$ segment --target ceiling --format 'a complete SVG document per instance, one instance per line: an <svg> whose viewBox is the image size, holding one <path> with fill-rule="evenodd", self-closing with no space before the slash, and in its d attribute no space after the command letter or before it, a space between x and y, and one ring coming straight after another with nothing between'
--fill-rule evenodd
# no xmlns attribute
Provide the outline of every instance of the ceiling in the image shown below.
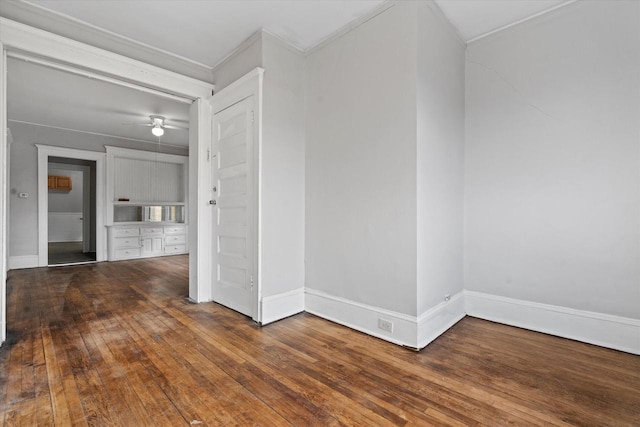
<svg viewBox="0 0 640 427"><path fill-rule="evenodd" d="M23 0L23 2L73 19L206 66L212 67L218 64L235 48L261 28L277 36L303 51L307 51L352 22L367 16L384 6L386 0L200 0L169 1L145 0L126 1L116 0L84 1L72 0ZM435 0L444 13L465 41L470 41L493 31L574 0Z"/></svg>
<svg viewBox="0 0 640 427"><path fill-rule="evenodd" d="M47 20L89 27L106 37L115 37L210 68L218 64L258 30L263 29L288 42L302 51L308 51L337 32L378 12L390 4L385 0L138 0L133 1L111 0L90 1L68 0L0 0L7 12L11 5L19 5L36 10ZM10 59L8 77L9 125L18 121L157 143L147 127L123 124L134 122L144 123L152 113L166 116L168 125L188 126L188 105L113 84L71 74L15 59ZM469 41L532 16L576 0L435 0L464 40ZM162 143L187 147L189 133L185 130L167 130L161 139Z"/></svg>
<svg viewBox="0 0 640 427"><path fill-rule="evenodd" d="M248 1L228 0L207 1L203 0L172 1L144 0L127 1L115 0L88 1L66 0L30 0L26 2L65 15L92 25L210 67L214 66L226 57L231 51L261 28L273 33L303 51L309 49L336 31L383 4L385 0L252 0Z"/></svg>
<svg viewBox="0 0 640 427"><path fill-rule="evenodd" d="M456 28L463 39L467 42L474 40L500 29L539 14L553 9L563 5L575 2L575 0L435 0L447 18Z"/></svg>
<svg viewBox="0 0 640 427"><path fill-rule="evenodd" d="M7 95L9 127L16 122L34 123L38 125L113 136L128 139L188 147L188 130L177 130L167 129L159 140L151 134L149 127L137 125L132 123L150 123L149 115L153 114L164 115L167 119L166 124L188 128L188 104L183 103L118 85L84 77L17 59L8 58Z"/></svg>

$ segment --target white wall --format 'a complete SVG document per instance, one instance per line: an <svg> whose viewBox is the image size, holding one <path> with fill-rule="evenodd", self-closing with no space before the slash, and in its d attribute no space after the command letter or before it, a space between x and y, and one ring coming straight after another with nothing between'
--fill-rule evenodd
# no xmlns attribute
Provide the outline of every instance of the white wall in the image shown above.
<svg viewBox="0 0 640 427"><path fill-rule="evenodd" d="M69 191L49 191L48 196L48 208L49 212L74 212L78 213L83 211L83 171L71 170L49 164L49 175L70 176L72 183L72 189Z"/></svg>
<svg viewBox="0 0 640 427"><path fill-rule="evenodd" d="M421 314L445 300L445 295L455 296L463 290L463 249L464 141L464 71L465 45L451 25L433 2L419 2L418 9L417 142L417 313Z"/></svg>
<svg viewBox="0 0 640 427"><path fill-rule="evenodd" d="M305 221L305 310L320 316L399 344L416 346L416 116L417 27L415 2L399 2L339 38L331 40L307 56L306 86ZM391 331L379 328L380 318L392 324Z"/></svg>
<svg viewBox="0 0 640 427"><path fill-rule="evenodd" d="M149 144L133 141L67 131L18 123L10 122L14 142L10 146L10 175L9 180L10 196L10 221L8 225L10 236L9 256L36 256L38 252L38 227L37 192L37 149L34 144L40 144L92 151L103 152L106 145L146 150L157 148L157 144ZM189 151L177 147L161 146L161 151L171 154L187 155ZM29 198L17 198L20 192L29 192Z"/></svg>
<svg viewBox="0 0 640 427"><path fill-rule="evenodd" d="M70 191L48 191L48 242L60 242L83 241L83 196L84 192L83 183L83 171L65 169L55 166L50 163L48 170L49 175L67 176L71 178L72 188Z"/></svg>
<svg viewBox="0 0 640 427"><path fill-rule="evenodd" d="M9 213L7 226L9 237L8 255L11 257L32 255L37 256L38 252L38 221L37 150L33 144L23 144L14 136L18 133L12 129L14 140L10 147L9 194ZM28 193L27 199L18 197L19 193Z"/></svg>
<svg viewBox="0 0 640 427"><path fill-rule="evenodd" d="M82 213L60 212L50 212L48 216L48 242L83 242L83 234Z"/></svg>
<svg viewBox="0 0 640 427"><path fill-rule="evenodd" d="M331 42L307 56L306 114L306 285L309 291L320 292L331 297L411 316L416 316L416 46L415 3L400 2L343 36Z"/></svg>
<svg viewBox="0 0 640 427"><path fill-rule="evenodd" d="M306 235L306 307L308 311L390 341L417 348L425 346L465 315L463 285L464 44L434 2L398 2L372 19L315 51L307 58ZM382 327L381 320L391 322L390 331Z"/></svg>
<svg viewBox="0 0 640 427"><path fill-rule="evenodd" d="M468 45L466 72L466 188L465 287L469 291L543 304L592 313L640 320L640 2L613 1L580 1L552 13ZM640 352L640 335L636 321L635 344ZM552 333L562 325L556 324L549 327Z"/></svg>
<svg viewBox="0 0 640 427"><path fill-rule="evenodd" d="M261 189L260 209L262 222L260 231L262 270L262 295L267 298L297 290L295 307L296 312L304 310L304 282L305 190L305 127L304 104L304 56L268 34L262 34L264 78L263 99L263 118L260 185ZM264 324L268 321L270 306L263 304Z"/></svg>

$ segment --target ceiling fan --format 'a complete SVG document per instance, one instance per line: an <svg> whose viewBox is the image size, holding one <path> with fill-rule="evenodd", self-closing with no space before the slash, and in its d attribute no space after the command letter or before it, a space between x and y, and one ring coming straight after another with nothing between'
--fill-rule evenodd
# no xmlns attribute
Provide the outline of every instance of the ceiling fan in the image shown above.
<svg viewBox="0 0 640 427"><path fill-rule="evenodd" d="M166 119L164 116L156 115L150 115L149 117L150 121L147 123L132 123L134 124L144 126L152 127L151 131L153 135L159 137L164 134L165 129L169 129L186 130L187 128L165 124Z"/></svg>

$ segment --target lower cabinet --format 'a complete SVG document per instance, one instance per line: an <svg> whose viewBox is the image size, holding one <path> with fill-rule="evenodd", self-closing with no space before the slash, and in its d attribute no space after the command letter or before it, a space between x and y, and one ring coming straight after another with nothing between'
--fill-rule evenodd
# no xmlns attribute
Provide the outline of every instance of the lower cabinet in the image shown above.
<svg viewBox="0 0 640 427"><path fill-rule="evenodd" d="M145 237L141 239L141 256L145 257L149 256L160 256L165 254L163 246L163 237Z"/></svg>
<svg viewBox="0 0 640 427"><path fill-rule="evenodd" d="M164 255L164 246L163 242L164 238L164 227L140 227L141 257L147 257L160 256Z"/></svg>
<svg viewBox="0 0 640 427"><path fill-rule="evenodd" d="M174 225L166 226L165 225L114 225L108 227L108 257L109 261L149 257L188 253L187 238L187 230L186 225Z"/></svg>

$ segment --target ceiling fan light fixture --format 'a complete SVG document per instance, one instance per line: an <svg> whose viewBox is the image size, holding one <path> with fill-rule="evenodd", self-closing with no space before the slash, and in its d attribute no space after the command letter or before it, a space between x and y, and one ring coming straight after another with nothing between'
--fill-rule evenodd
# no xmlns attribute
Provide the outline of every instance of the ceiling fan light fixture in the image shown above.
<svg viewBox="0 0 640 427"><path fill-rule="evenodd" d="M164 130L161 125L160 126L157 122L152 128L151 131L153 135L159 137L163 135L164 134Z"/></svg>

